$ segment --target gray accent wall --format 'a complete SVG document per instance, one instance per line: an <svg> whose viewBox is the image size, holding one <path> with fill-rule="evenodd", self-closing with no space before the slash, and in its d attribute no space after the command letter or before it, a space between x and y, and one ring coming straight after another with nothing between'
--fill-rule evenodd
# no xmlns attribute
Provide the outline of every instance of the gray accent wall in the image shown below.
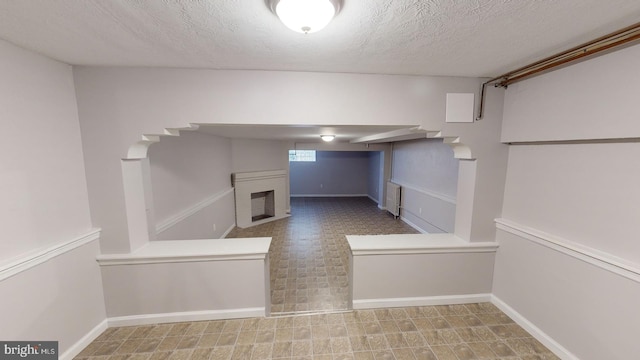
<svg viewBox="0 0 640 360"><path fill-rule="evenodd" d="M369 187L369 157L368 152L356 151L317 151L315 162L290 162L290 176L291 196L367 196Z"/></svg>

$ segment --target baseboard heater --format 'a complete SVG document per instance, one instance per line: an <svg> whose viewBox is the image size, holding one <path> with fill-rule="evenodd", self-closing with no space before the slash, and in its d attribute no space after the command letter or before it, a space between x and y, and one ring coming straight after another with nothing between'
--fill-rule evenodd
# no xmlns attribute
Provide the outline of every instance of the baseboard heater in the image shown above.
<svg viewBox="0 0 640 360"><path fill-rule="evenodd" d="M392 182L387 182L386 203L386 209L397 219L400 215L401 193L401 186Z"/></svg>

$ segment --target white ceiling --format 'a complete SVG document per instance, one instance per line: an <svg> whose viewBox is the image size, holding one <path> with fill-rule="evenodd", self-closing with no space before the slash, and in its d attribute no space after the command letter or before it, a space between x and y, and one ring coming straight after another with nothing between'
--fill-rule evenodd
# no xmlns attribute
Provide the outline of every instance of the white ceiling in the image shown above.
<svg viewBox="0 0 640 360"><path fill-rule="evenodd" d="M214 135L230 138L239 138L289 141L311 143L322 142L319 135L336 135L334 142L349 142L352 140L375 134L387 133L399 130L413 128L405 126L357 126L341 125L329 126L314 126L302 125L298 126L286 125L220 125L204 124L199 126L198 131Z"/></svg>
<svg viewBox="0 0 640 360"><path fill-rule="evenodd" d="M327 28L317 33L305 35L288 30L269 10L262 0L0 0L0 38L70 64L110 66L152 66L223 69L254 69L365 73L440 75L484 77L494 76L636 22L640 19L640 0L345 0L342 10Z"/></svg>

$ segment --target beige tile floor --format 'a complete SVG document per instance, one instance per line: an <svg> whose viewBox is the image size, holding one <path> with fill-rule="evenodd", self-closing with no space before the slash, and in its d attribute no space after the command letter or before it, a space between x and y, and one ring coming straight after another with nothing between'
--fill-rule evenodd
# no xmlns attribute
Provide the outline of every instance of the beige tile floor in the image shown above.
<svg viewBox="0 0 640 360"><path fill-rule="evenodd" d="M483 359L538 360L558 358L490 303L364 310L340 313L304 315L166 324L132 327L109 328L77 356L75 360L181 360L186 359L209 360L253 360L264 359L315 360L460 360Z"/></svg>
<svg viewBox="0 0 640 360"><path fill-rule="evenodd" d="M291 217L244 229L235 228L227 237L243 237L272 236L272 243L269 251L270 263L272 313L276 315L306 312L345 310L349 308L348 259L349 248L345 235L363 235L417 233L414 229L385 211L378 209L376 204L368 198L291 198Z"/></svg>
<svg viewBox="0 0 640 360"><path fill-rule="evenodd" d="M349 311L326 313L282 315L286 312L336 310L347 308L345 297L347 264L345 234L376 234L414 232L408 226L379 210L367 199L292 199L292 218L233 232L235 236L274 236L270 251L274 310L282 316L274 317L166 324L132 327L109 328L77 356L75 360L248 360L271 359L306 360L460 360L483 359L533 360L559 359L493 305L489 303Z"/></svg>

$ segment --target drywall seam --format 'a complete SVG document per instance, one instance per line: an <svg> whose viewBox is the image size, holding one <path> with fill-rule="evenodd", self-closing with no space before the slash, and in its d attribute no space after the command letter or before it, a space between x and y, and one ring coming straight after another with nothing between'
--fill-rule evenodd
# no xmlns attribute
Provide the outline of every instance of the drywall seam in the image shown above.
<svg viewBox="0 0 640 360"><path fill-rule="evenodd" d="M182 221L195 214L216 202L216 201L220 200L234 191L234 188L231 188L215 194L199 202L188 208L183 210L171 217L161 222L156 225L156 229L157 235L176 225Z"/></svg>
<svg viewBox="0 0 640 360"><path fill-rule="evenodd" d="M640 264L636 264L620 258L608 253L582 245L577 243L518 223L504 218L495 219L497 229L507 232L540 245L567 255L634 281L640 283Z"/></svg>
<svg viewBox="0 0 640 360"><path fill-rule="evenodd" d="M4 280L32 268L58 256L62 255L91 242L99 239L100 235L101 229L95 228L84 234L68 241L57 244L38 250L33 253L25 255L19 258L0 266L0 281Z"/></svg>

